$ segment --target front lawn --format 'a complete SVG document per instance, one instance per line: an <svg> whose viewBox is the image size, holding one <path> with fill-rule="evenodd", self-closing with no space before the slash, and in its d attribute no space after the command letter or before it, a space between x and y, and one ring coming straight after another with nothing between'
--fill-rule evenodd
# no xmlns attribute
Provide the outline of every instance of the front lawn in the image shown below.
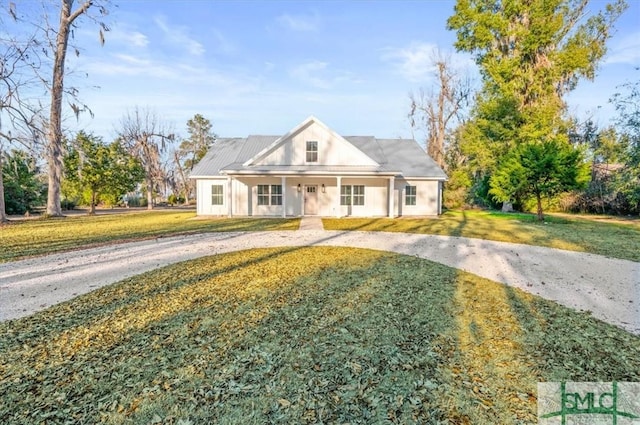
<svg viewBox="0 0 640 425"><path fill-rule="evenodd" d="M378 251L347 248L309 247L258 249L205 258L166 267L117 283L28 317L0 324L0 424L47 423L219 424L312 423L398 423L513 424L536 423L536 382L541 381L640 381L640 337L535 296L427 260Z"/></svg>
<svg viewBox="0 0 640 425"><path fill-rule="evenodd" d="M194 211L150 211L146 212L122 214L14 221L7 225L0 225L0 263L24 257L51 253L113 242L119 242L200 232L260 231L271 230L297 230L299 226L299 219L265 218L197 218Z"/></svg>
<svg viewBox="0 0 640 425"><path fill-rule="evenodd" d="M565 215L561 217L557 216L547 215L544 223L538 223L533 214L505 213L474 210L470 211L449 211L436 218L344 218L340 219L330 218L322 219L325 230L378 231L418 233L466 237L534 245L599 254L609 257L640 261L640 220L597 220L586 217Z"/></svg>

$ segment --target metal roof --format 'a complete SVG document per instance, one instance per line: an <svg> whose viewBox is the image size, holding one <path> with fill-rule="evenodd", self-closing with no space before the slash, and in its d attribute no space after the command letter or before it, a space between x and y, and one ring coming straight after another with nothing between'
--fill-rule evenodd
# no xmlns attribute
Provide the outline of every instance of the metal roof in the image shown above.
<svg viewBox="0 0 640 425"><path fill-rule="evenodd" d="M349 136L343 138L379 164L379 166L347 166L313 165L294 166L290 165L278 166L244 165L249 161L277 141L282 136L267 136L253 135L246 138L226 138L218 139L207 154L194 168L190 177L194 178L233 175L264 174L293 174L316 175L326 174L333 175L343 174L347 175L393 175L407 177L446 180L446 174L435 162L418 144L415 140L407 139L377 139L372 136Z"/></svg>

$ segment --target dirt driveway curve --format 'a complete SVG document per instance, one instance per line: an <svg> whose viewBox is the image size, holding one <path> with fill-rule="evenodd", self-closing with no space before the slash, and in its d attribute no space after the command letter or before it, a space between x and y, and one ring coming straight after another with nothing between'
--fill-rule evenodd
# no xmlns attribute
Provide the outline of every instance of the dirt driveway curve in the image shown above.
<svg viewBox="0 0 640 425"><path fill-rule="evenodd" d="M640 263L589 254L532 246L466 238L402 233L326 231L302 228L298 231L214 233L162 238L55 254L0 264L0 320L19 318L100 287L162 266L199 257L253 248L285 246L344 246L382 250L417 256L470 272L483 277L510 285L578 310L591 311L594 316L640 336Z"/></svg>

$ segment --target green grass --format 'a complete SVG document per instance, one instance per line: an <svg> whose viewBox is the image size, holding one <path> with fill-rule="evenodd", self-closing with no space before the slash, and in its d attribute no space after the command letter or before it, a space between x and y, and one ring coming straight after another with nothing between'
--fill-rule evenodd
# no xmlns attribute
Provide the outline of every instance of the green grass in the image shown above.
<svg viewBox="0 0 640 425"><path fill-rule="evenodd" d="M190 233L203 232L255 231L274 230L297 230L299 226L299 219L264 218L195 218L195 212L152 211L137 213L93 216L85 216L70 218L15 221L8 225L0 226L0 263L24 257L51 253L113 242L119 242Z"/></svg>
<svg viewBox="0 0 640 425"><path fill-rule="evenodd" d="M326 230L386 231L472 237L499 241L519 243L594 253L616 258L640 261L640 220L615 220L606 217L582 218L578 216L548 216L546 223L538 223L533 215L479 211L450 211L437 218L366 218L322 219ZM60 219L13 221L8 225L0 226L0 263L26 257L109 243L200 232L280 230L298 230L300 219L260 218L196 218L193 212L152 211L140 213L77 217Z"/></svg>
<svg viewBox="0 0 640 425"><path fill-rule="evenodd" d="M323 219L324 229L329 230L349 230L418 233L476 238L541 246L599 254L609 257L640 261L640 220L607 220L603 217L592 218L577 216L548 216L544 223L537 222L534 215L483 211L450 211L437 218L345 218L341 219L329 218Z"/></svg>
<svg viewBox="0 0 640 425"><path fill-rule="evenodd" d="M536 423L536 385L538 381L640 381L640 338L596 319L523 292L427 260L378 251L347 248L311 247L250 250L205 258L170 266L128 279L22 319L0 323L0 424L47 423L167 424L366 423L450 423L461 424Z"/></svg>

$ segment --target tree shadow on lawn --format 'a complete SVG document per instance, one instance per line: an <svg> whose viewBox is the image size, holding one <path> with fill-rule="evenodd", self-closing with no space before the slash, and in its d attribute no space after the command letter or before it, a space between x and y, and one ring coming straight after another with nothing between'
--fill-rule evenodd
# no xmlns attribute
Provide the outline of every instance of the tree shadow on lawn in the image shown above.
<svg viewBox="0 0 640 425"><path fill-rule="evenodd" d="M5 406L11 406L0 417L4 423L18 423L29 415L51 414L51 419L87 414L90 422L100 420L147 422L151 414L172 415L172 409L180 409L180 415L210 420L248 423L247 415L257 415L256 423L279 420L282 415L300 422L300 415L335 415L361 417L364 408L376 410L378 416L387 414L386 403L398 403L397 398L387 401L371 399L378 409L361 407L349 401L358 394L348 375L341 373L359 338L361 343L376 348L378 341L362 335L384 334L393 316L381 313L401 307L405 312L395 321L403 327L410 310L387 294L375 321L364 326L365 334L349 329L361 318L372 320L368 311L358 312L360 306L368 307L380 288L402 288L397 279L397 268L401 267L411 274L412 266L445 268L408 257L403 261L391 254L342 248L296 248L292 249L258 250L228 255L232 269L201 270L216 264L217 257L187 263L201 272L189 279L177 279L184 273L178 265L146 274L145 281L154 281L151 290L139 290L134 281L121 283L81 298L93 303L97 312L81 315L87 325L67 326L61 331L56 331L57 323L40 323L54 332L35 329L30 337L20 332L21 321L9 322L10 340L3 350ZM429 325L426 320L410 335L396 330L393 341L379 346L375 361L379 363L395 358L393 366L381 365L366 368L374 379L378 371L403 370L401 355L393 356L387 349L400 352ZM298 378L298 370L310 373L309 378L321 387L334 388L318 400L308 403L301 398L296 409L295 395L311 398L318 391L306 387L308 380L288 385ZM353 356L349 368L356 373L365 367L364 361ZM188 300L172 308L172 298L187 296ZM271 374L283 369L289 368L278 380ZM42 322L53 309L35 316ZM329 380L317 376L322 370L331 375ZM371 350L361 348L360 354L366 357ZM246 411L247 403L261 405ZM113 302L122 304L124 308L113 308ZM278 360L275 364L267 363L268 358ZM72 300L67 307L81 302ZM395 380L386 383L392 389ZM173 280L180 282L166 287ZM404 300L413 298L405 293ZM135 325L140 318L143 326Z"/></svg>
<svg viewBox="0 0 640 425"><path fill-rule="evenodd" d="M536 298L424 259L375 251L349 248L312 247L251 250L204 258L163 268L110 286L28 318L1 324L0 363L0 422L9 424L35 421L47 414L50 423L75 422L143 423L189 419L195 423L441 423L444 419L454 423L508 423L535 418L535 382L540 379L538 371L551 354L528 349L540 339L540 329L520 322L528 310L537 311ZM632 337L617 348L624 353L639 342ZM568 346L561 342L551 349L564 354ZM594 319L585 318L585 327L592 326ZM512 407L512 396L523 399ZM515 308L511 298L522 301Z"/></svg>
<svg viewBox="0 0 640 425"><path fill-rule="evenodd" d="M466 237L527 244L579 251L584 251L584 240L581 240L573 222L565 219L555 219L550 223L538 223L532 219L522 218L522 214L511 217L503 214L499 214L459 211L454 211L435 218L417 218L409 217L364 219L354 218L332 219L325 219L325 229L332 229L358 231L382 231ZM600 249L596 243L588 246L596 253Z"/></svg>
<svg viewBox="0 0 640 425"><path fill-rule="evenodd" d="M505 293L515 317L525 332L526 337L522 340L526 351L533 353L541 375L545 381L554 382L567 381L602 382L618 381L623 382L640 382L640 337L621 331L617 327L594 318L587 312L578 312L564 308L553 302L504 286Z"/></svg>
<svg viewBox="0 0 640 425"><path fill-rule="evenodd" d="M76 218L66 221L56 221L43 220L19 223L8 233L0 233L0 244L5 248L0 254L0 262L38 255L106 245L116 242L121 243L201 233L231 232L278 231L294 231L299 228L300 218L222 218L218 219L200 218L196 221L185 219L173 220L168 224L161 221L163 217L172 214L161 212L147 215L141 213L123 217L111 216Z"/></svg>

